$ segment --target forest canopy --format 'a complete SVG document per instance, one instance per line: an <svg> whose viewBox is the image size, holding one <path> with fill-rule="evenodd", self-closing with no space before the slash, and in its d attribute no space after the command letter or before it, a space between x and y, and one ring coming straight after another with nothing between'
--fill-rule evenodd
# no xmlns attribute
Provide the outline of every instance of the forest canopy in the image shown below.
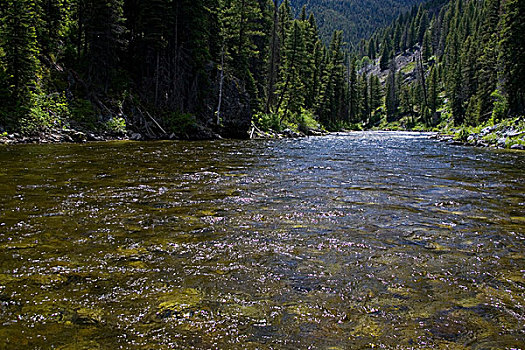
<svg viewBox="0 0 525 350"><path fill-rule="evenodd" d="M295 15L290 0L19 0L5 0L0 3L0 130L34 135L55 128L103 129L118 132L139 132L150 138L167 137L211 137L217 134L234 137L247 137L249 128L281 130L286 127L305 131L322 128L332 129L372 127L382 120L393 121L409 116L410 121L431 129L447 119L456 124L480 124L489 120L524 114L524 71L525 3L518 0L432 0L400 15L390 26L375 31L369 39L350 49L341 30L334 30L326 44L322 41L318 18L308 11L321 2L312 2ZM374 13L386 13L395 3L371 1L358 11L360 24L375 23L357 31L362 35L382 21L368 21ZM336 11L342 4L333 0L328 6ZM404 7L417 2L404 1Z"/></svg>

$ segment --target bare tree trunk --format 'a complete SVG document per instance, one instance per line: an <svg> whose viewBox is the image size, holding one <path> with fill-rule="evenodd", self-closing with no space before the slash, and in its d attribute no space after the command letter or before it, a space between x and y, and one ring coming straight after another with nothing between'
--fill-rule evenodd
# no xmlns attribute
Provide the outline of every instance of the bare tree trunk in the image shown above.
<svg viewBox="0 0 525 350"><path fill-rule="evenodd" d="M221 50L221 67L220 72L219 89L219 93L218 104L216 114L216 122L217 126L220 125L221 109L222 99L223 93L224 73L224 58L225 54L224 49L224 45L223 43Z"/></svg>

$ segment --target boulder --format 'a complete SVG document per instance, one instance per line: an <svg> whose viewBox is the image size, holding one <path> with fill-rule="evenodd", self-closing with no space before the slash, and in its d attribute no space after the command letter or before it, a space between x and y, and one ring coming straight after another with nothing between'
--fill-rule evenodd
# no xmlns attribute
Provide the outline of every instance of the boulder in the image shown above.
<svg viewBox="0 0 525 350"><path fill-rule="evenodd" d="M481 130L480 134L482 135L480 136L484 136L494 131L498 127L494 126L491 126L487 127Z"/></svg>
<svg viewBox="0 0 525 350"><path fill-rule="evenodd" d="M502 138L504 137L497 139L496 145L499 147L505 147L506 143L506 138Z"/></svg>
<svg viewBox="0 0 525 350"><path fill-rule="evenodd" d="M132 133L130 139L135 141L139 141L143 139L143 136L139 133Z"/></svg>

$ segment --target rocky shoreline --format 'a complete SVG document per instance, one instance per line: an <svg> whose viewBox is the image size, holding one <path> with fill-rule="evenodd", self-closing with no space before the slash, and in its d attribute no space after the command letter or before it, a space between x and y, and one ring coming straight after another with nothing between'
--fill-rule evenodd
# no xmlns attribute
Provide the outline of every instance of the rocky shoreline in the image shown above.
<svg viewBox="0 0 525 350"><path fill-rule="evenodd" d="M106 132L85 132L73 129L60 129L44 133L40 133L35 135L23 135L19 133L12 133L10 134L6 133L0 134L0 144L38 144L61 143L83 143L93 141L101 141L124 140L131 139L127 134L118 134Z"/></svg>
<svg viewBox="0 0 525 350"><path fill-rule="evenodd" d="M29 136L18 133L6 133L0 134L0 144L45 144L68 143L105 142L106 141L123 141L127 140L132 141L176 140L190 140L221 139L221 135L208 133L201 133L194 135L186 135L183 137L173 134L155 139L151 139L138 132L114 133L110 132L84 131L65 128ZM320 136L327 135L327 133L319 130L309 130L306 132L294 131L290 129L286 129L281 132L269 131L270 132L261 131L255 127L251 130L248 138L253 139L274 139L297 138L312 136Z"/></svg>
<svg viewBox="0 0 525 350"><path fill-rule="evenodd" d="M431 138L453 145L461 145L502 149L525 150L525 120L518 118L511 126L508 122L485 127L479 130L464 128L451 129L446 132L435 133ZM42 144L99 142L123 140L138 141L152 141L156 139L149 139L140 133L134 132L119 133L103 131L83 131L70 128L64 128L29 136L16 133L10 134L6 133L0 134L0 144ZM250 139L275 139L298 138L313 136L322 136L330 134L321 130L309 130L304 132L287 129L280 132L272 131L263 131L254 126L250 131L248 137ZM172 134L156 140L179 140L184 139L191 140L218 139L223 138L217 134L205 134L199 133L199 135L182 137Z"/></svg>
<svg viewBox="0 0 525 350"><path fill-rule="evenodd" d="M486 147L502 149L525 150L525 119L522 117L511 121L507 121L481 128L462 128L452 129L445 133L439 133L432 137L446 143L453 145L465 145L479 147Z"/></svg>

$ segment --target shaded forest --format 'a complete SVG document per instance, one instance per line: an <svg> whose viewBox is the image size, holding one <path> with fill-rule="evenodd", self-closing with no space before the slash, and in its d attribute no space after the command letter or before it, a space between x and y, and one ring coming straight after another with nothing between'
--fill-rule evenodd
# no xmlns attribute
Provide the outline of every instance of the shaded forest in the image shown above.
<svg viewBox="0 0 525 350"><path fill-rule="evenodd" d="M327 45L322 42L316 17L304 8L296 17L289 1L267 0L5 0L0 5L0 132L43 133L53 129L70 127L81 130L103 130L114 133L139 133L146 138L177 138L248 137L250 130L277 130L290 129L306 133L323 128L330 130L365 128L401 121L409 128L417 126L422 129L441 128L447 123L458 125L475 125L524 114L524 71L525 3L518 0L434 0L413 8L349 52L342 31L334 31Z"/></svg>
<svg viewBox="0 0 525 350"><path fill-rule="evenodd" d="M6 0L0 6L1 21L0 52L0 126L3 130L32 134L58 127L74 127L82 129L104 129L121 132L127 129L154 138L167 136L207 138L218 134L233 137L246 137L253 120L262 128L281 129L285 123L298 127L319 127L318 122L332 124L345 117L345 56L342 51L342 34L336 31L328 47L320 41L315 18L310 14L294 20L289 2L234 0L60 0Z"/></svg>

